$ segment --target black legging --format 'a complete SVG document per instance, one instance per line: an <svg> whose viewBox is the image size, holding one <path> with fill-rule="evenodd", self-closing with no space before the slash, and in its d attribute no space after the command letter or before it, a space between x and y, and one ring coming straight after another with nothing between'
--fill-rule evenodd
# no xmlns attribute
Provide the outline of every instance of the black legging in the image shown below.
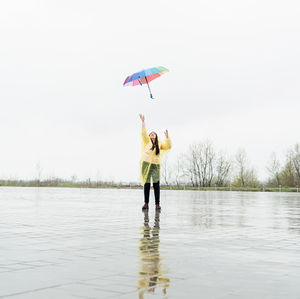
<svg viewBox="0 0 300 299"><path fill-rule="evenodd" d="M153 183L153 184L155 199L155 204L159 204L160 202L160 185L159 181L155 183ZM145 183L144 188L144 199L145 203L149 203L150 189L150 183Z"/></svg>

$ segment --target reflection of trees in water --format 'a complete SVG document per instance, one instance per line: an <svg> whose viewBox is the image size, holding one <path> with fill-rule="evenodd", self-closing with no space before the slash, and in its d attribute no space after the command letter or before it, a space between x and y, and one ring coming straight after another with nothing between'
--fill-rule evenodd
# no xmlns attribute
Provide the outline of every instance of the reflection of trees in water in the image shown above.
<svg viewBox="0 0 300 299"><path fill-rule="evenodd" d="M288 223L288 229L297 233L300 234L300 201L299 197L297 198L286 198L288 199L284 200L284 204L288 207L286 216Z"/></svg>
<svg viewBox="0 0 300 299"><path fill-rule="evenodd" d="M155 214L155 219L153 229L149 225L149 218L148 211L144 211L144 225L141 232L143 236L140 240L139 248L140 262L140 270L138 275L139 277L137 284L137 287L139 291L139 299L144 299L145 293L153 293L157 287L161 287L163 295L166 295L170 280L166 277L161 265L161 259L159 249L160 240L159 235L160 225L159 227L160 216L160 212L157 211Z"/></svg>
<svg viewBox="0 0 300 299"><path fill-rule="evenodd" d="M268 206L270 214L269 217L271 218L270 221L272 221L272 229L277 230L288 230L295 233L300 234L300 199L299 195L294 194L290 193L280 193L282 194L276 193L274 194L270 193L269 196L270 205Z"/></svg>
<svg viewBox="0 0 300 299"><path fill-rule="evenodd" d="M191 220L193 226L200 226L204 228L211 228L216 225L215 224L215 219L214 215L213 206L208 204L201 204L194 202L192 207Z"/></svg>
<svg viewBox="0 0 300 299"><path fill-rule="evenodd" d="M201 193L201 197L197 191L191 194L192 199L193 200L189 201L188 207L189 205L189 211L190 209L193 211L189 212L188 210L188 218L193 226L199 226L203 228L211 228L215 226L214 207L211 203L211 200L208 198L206 193ZM182 206L180 211L184 211L185 207L183 206ZM186 206L186 201L185 204Z"/></svg>
<svg viewBox="0 0 300 299"><path fill-rule="evenodd" d="M203 228L209 229L214 228L218 226L234 226L241 227L246 226L246 218L247 208L254 205L241 195L239 199L228 197L228 198L220 196L220 193L212 194L201 193L201 198L200 196L194 197L190 204L191 213L189 213L189 218L193 226L199 226Z"/></svg>

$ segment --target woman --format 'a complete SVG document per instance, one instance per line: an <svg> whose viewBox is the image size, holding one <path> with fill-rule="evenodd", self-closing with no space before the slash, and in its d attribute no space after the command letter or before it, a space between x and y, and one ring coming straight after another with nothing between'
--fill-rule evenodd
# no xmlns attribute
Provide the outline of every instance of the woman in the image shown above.
<svg viewBox="0 0 300 299"><path fill-rule="evenodd" d="M161 160L164 154L171 149L171 141L168 134L168 129L164 133L166 138L164 143L160 143L157 135L155 132L151 132L148 137L145 125L145 120L144 115L140 114L140 118L142 122L142 130L141 135L142 143L141 166L140 179L144 187L144 206L142 207L143 211L148 209L150 190L150 184L152 180L154 190L156 209L159 210L161 209L160 204L160 168Z"/></svg>

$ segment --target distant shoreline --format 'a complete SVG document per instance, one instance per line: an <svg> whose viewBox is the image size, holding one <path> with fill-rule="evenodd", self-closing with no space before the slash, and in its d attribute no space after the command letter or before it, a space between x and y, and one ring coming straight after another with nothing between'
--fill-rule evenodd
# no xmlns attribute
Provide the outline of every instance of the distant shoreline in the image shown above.
<svg viewBox="0 0 300 299"><path fill-rule="evenodd" d="M143 187L137 184L114 183L110 183L84 182L79 182L71 183L73 182L55 181L48 182L26 181L6 181L2 180L0 183L0 187L34 187L41 188L45 187L62 188L75 188L98 189L142 189ZM267 187L263 186L257 187L237 187L233 186L221 187L194 187L186 185L179 185L181 186L173 185L161 185L161 190L175 190L198 191L234 191L257 192L293 192L298 193L300 192L300 188L294 187Z"/></svg>

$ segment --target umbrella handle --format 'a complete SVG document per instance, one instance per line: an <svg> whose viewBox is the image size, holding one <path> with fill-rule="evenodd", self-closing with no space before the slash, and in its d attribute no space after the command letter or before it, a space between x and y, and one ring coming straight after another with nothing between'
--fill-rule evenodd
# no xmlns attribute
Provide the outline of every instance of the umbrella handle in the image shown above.
<svg viewBox="0 0 300 299"><path fill-rule="evenodd" d="M145 78L147 85L150 95L150 98L153 99L154 99L153 95L152 95L150 87L148 83L147 76L145 76Z"/></svg>

